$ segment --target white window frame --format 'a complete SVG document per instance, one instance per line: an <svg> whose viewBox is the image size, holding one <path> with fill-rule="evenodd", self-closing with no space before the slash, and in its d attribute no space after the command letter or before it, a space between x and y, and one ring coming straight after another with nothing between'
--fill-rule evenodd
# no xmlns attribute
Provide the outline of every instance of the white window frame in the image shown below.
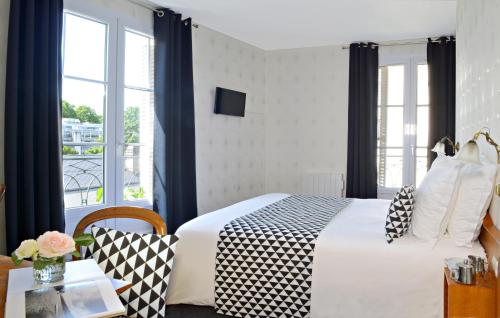
<svg viewBox="0 0 500 318"><path fill-rule="evenodd" d="M124 184L123 179L124 162L123 157L124 93L125 85L124 81L125 69L125 31L130 31L142 35L153 38L153 24L152 13L150 21L141 21L109 7L103 3L77 0L64 0L64 11L94 21L107 24L107 49L105 82L107 86L106 94L107 98L104 119L104 144L105 148L104 157L104 191L103 202L99 204L69 208L65 208L66 231L71 233L78 222L87 214L106 207L123 205L143 207L152 209L152 202L146 199L142 200L125 201L123 191ZM116 223L114 219L102 223L108 226L114 227ZM98 83L102 81L92 81Z"/></svg>
<svg viewBox="0 0 500 318"><path fill-rule="evenodd" d="M425 53L414 53L412 54L399 54L387 55L381 54L379 60L379 67L395 65L404 65L404 105L403 109L404 127L403 152L403 185L408 184L415 184L416 176L416 146L417 100L417 96L418 72L417 68L419 64L427 64L427 59ZM400 188L378 186L378 198L391 199Z"/></svg>

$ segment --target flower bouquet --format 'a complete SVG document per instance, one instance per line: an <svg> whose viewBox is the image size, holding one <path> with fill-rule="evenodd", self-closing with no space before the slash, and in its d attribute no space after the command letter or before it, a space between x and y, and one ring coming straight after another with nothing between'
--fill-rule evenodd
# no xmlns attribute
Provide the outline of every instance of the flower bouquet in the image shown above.
<svg viewBox="0 0 500 318"><path fill-rule="evenodd" d="M17 249L11 255L11 259L18 266L24 259L31 259L33 262L33 268L34 278L36 283L50 283L64 279L65 265L65 255L71 253L73 256L80 257L80 252L76 249L76 245L83 246L88 246L94 242L94 237L90 234L83 234L74 238L66 234L55 231L49 231L39 236L37 240L32 239L23 241Z"/></svg>

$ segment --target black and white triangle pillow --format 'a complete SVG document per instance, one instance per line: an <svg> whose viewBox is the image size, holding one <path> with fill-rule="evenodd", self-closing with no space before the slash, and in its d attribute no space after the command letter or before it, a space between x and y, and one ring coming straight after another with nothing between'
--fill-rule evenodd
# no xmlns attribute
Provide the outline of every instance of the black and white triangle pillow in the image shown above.
<svg viewBox="0 0 500 318"><path fill-rule="evenodd" d="M128 281L134 284L131 288L121 294L120 298L126 309L128 317L165 317L165 302L168 284L172 268L175 249L178 238L174 235L164 235L129 233L106 228L92 227L91 231L96 241L89 248L91 255L108 277Z"/></svg>
<svg viewBox="0 0 500 318"><path fill-rule="evenodd" d="M386 239L388 243L392 243L394 239L403 236L407 231L411 223L414 206L414 194L415 190L414 186L403 186L400 191L396 193L390 205L386 220L385 230L386 234Z"/></svg>

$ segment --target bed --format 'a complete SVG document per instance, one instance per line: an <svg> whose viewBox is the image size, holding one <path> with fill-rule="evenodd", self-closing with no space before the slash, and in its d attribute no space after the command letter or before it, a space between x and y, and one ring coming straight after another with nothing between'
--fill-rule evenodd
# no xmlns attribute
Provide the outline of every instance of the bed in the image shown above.
<svg viewBox="0 0 500 318"><path fill-rule="evenodd" d="M314 254L310 314L312 318L334 317L443 317L443 260L447 257L465 257L470 254L482 256L487 255L481 244L477 240L471 248L457 247L447 236L434 245L420 241L410 234L406 235L390 244L386 242L384 228L386 216L390 201L375 199L354 199L350 204L336 215L321 232L317 239ZM175 258L175 265L172 273L167 300L171 317L176 317L175 310L186 313L192 310L207 317L219 317L212 308L215 303L215 283L216 253L219 234L224 225L236 218L246 215L290 196L291 195L275 193L259 196L201 216L183 225L177 232L180 237ZM481 238L490 242L490 249L498 248L495 238L483 230ZM207 306L189 308L184 305Z"/></svg>

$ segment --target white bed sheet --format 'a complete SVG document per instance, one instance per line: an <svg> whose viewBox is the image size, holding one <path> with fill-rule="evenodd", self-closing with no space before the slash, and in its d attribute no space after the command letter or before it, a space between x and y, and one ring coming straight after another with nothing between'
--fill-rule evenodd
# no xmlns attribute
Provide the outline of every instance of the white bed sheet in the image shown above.
<svg viewBox="0 0 500 318"><path fill-rule="evenodd" d="M412 234L396 240L391 244L386 243L384 233L385 220L390 200L365 200L355 199L351 204L337 215L319 235L314 256L311 301L311 318L362 317L413 317L417 318L434 317L442 317L443 266L445 257L464 257L471 254L484 256L484 250L478 242L474 243L472 248L456 247L449 238L444 238L435 246L419 241ZM260 208L289 196L288 194L266 194L199 217L183 225L177 232L180 237L176 250L175 262L170 281L167 299L167 304L177 304L214 305L214 288L216 246L219 232L224 225L235 218L252 212Z"/></svg>

